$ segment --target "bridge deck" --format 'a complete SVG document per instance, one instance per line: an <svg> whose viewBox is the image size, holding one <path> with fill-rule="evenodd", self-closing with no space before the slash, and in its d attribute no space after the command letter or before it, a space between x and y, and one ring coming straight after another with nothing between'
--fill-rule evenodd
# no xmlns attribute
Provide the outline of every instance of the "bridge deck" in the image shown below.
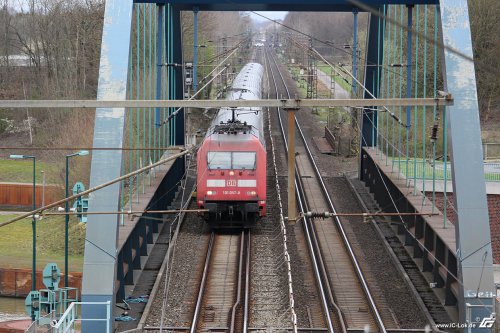
<svg viewBox="0 0 500 333"><path fill-rule="evenodd" d="M138 211L143 211L148 207L156 191L163 179L168 172L175 161L173 160L160 165L149 174L144 176L145 185L144 186L144 193L142 193L142 185L139 186L139 194L133 193L132 206L131 208L129 203L126 208L127 210ZM124 215L119 229L118 246L118 251L120 251L134 229L140 218L141 213L134 215Z"/></svg>
<svg viewBox="0 0 500 333"><path fill-rule="evenodd" d="M417 212L424 214L436 213L439 215L427 216L423 216L423 218L430 227L435 231L438 236L452 252L456 252L455 227L448 219L445 228L443 221L443 214L436 208L432 211L432 202L426 198L424 194L420 191L413 193L413 186L408 186L404 175L390 165L386 165L385 159L385 155L381 152L374 149L364 149L376 163L381 172L383 172L405 197L408 202L414 207Z"/></svg>
<svg viewBox="0 0 500 333"><path fill-rule="evenodd" d="M457 267L455 226L448 220L444 221L444 216L436 207L433 212L439 215L427 216L402 216L404 223L400 221L396 222L399 236L403 239L409 255L413 257L422 270L429 273L429 281L437 283L436 287L443 290L442 302L446 305L455 305L460 296L460 290L457 278L458 274ZM412 186L408 185L404 176L398 169L386 164L386 157L382 152L372 148L364 148L362 170L363 180L375 197L381 207L386 207L388 212L396 212L395 205L398 212L404 212L428 214L432 213L432 203L425 196L424 192L417 190L415 194Z"/></svg>

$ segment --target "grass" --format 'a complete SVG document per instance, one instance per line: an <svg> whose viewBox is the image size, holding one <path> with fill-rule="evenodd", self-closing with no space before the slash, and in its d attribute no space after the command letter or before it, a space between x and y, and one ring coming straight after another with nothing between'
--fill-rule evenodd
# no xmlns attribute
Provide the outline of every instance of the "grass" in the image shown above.
<svg viewBox="0 0 500 333"><path fill-rule="evenodd" d="M5 268L31 268L32 258L32 228L31 219L25 219L0 228L0 261ZM45 217L37 222L37 269L42 270L48 262L55 262L62 269L64 266L64 216L57 216L55 217ZM75 218L70 218L69 237L69 267L70 271L81 272L83 265L83 250L85 234L85 225L78 222ZM11 215L0 215L0 223L9 220L17 215L9 214Z"/></svg>
<svg viewBox="0 0 500 333"><path fill-rule="evenodd" d="M328 119L328 116L329 112L328 108L318 108L320 107L316 108L315 113L314 111L316 118L320 121L322 121L326 123Z"/></svg>
<svg viewBox="0 0 500 333"><path fill-rule="evenodd" d="M3 268L31 268L32 262L32 232L31 219L28 218L0 228L0 261ZM55 262L62 269L64 265L64 216L53 217L45 217L37 222L37 270L43 269L48 262ZM33 179L33 160L20 160L6 159L0 161L0 182L9 182L32 183ZM83 251L85 232L85 225L78 223L75 218L71 216L69 232L69 265L71 271L81 272L83 265ZM62 182L61 174L62 170L58 164L36 161L36 175L38 184L42 183L41 170L45 172L47 184L58 184ZM0 223L9 220L17 215L10 214L8 215L0 215Z"/></svg>
<svg viewBox="0 0 500 333"><path fill-rule="evenodd" d="M0 160L0 182L8 182L33 183L33 163L32 159L8 159L4 160ZM62 180L59 175L60 169L56 164L36 161L36 170L37 184L42 182L41 170L45 171L46 181L47 184L54 184L61 183Z"/></svg>

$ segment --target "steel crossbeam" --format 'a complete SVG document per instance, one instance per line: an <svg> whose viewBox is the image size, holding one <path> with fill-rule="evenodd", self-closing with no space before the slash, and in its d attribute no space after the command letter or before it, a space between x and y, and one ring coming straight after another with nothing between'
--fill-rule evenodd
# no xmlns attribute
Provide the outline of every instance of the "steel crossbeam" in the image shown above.
<svg viewBox="0 0 500 333"><path fill-rule="evenodd" d="M453 100L450 96L445 98L413 98L367 99L303 99L255 100L0 100L0 108L146 108L178 107L195 108L216 108L225 107L229 108L248 107L275 107L290 108L313 107L366 107L389 106L449 106L453 105Z"/></svg>

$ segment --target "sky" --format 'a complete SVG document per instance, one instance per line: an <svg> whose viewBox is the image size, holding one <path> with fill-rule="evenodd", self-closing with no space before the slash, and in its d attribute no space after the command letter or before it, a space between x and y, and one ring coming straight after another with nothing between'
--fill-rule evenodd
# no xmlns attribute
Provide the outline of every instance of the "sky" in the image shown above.
<svg viewBox="0 0 500 333"><path fill-rule="evenodd" d="M274 20L280 19L284 19L287 13L286 11L259 11L255 12L258 13L267 17ZM255 13L250 13L250 17L255 21L258 22L262 22L267 20L262 17L254 14Z"/></svg>

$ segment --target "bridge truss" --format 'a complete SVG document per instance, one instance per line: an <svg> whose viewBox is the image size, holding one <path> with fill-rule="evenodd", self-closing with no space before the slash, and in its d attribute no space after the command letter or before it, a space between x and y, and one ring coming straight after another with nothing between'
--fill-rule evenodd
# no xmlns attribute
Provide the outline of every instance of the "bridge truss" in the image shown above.
<svg viewBox="0 0 500 333"><path fill-rule="evenodd" d="M456 217L456 251L441 258L449 275L456 276L459 287L458 303L462 322L471 318L484 318L490 315L494 294L491 241L482 160L482 152L479 117L467 0L365 0L361 2L353 0L316 0L305 2L296 0L235 0L229 1L207 0L138 1L106 0L97 100L148 99L152 100L183 99L181 11L226 10L261 10L370 12L366 57L364 62L363 79L365 98L416 97L414 72L412 41L419 36L415 32L414 12L423 6L435 8L436 14L435 26L440 26L441 35L436 39L455 48L438 48L442 62L440 66L443 71L443 90L454 95L454 105L441 109L445 137L449 136ZM152 150L126 153L121 150L97 150L92 155L90 188L104 183L129 171L159 160L165 147L184 144L184 114L168 105L161 107L134 108L116 107L97 107L93 147L156 147ZM117 273L117 260L123 260L117 250L117 239L120 217L116 215L91 215L88 220L84 263L83 302L115 302ZM408 134L413 127L417 110L407 106L401 114L401 123L388 126L391 118L374 106L365 108L362 113L361 146L365 149L377 149L388 155L387 137L393 128ZM124 210L140 191L144 191L145 178L138 177L131 181L114 184L90 196L89 212ZM398 62L401 76L406 76L398 91L394 94L395 84L386 70ZM82 327L83 332L100 332L100 322L91 322ZM88 307L83 309L83 316L96 317L95 309ZM408 46L399 45L404 32ZM429 244L430 252L435 251L434 244ZM401 64L404 54L407 61ZM408 28L399 31L400 26Z"/></svg>

